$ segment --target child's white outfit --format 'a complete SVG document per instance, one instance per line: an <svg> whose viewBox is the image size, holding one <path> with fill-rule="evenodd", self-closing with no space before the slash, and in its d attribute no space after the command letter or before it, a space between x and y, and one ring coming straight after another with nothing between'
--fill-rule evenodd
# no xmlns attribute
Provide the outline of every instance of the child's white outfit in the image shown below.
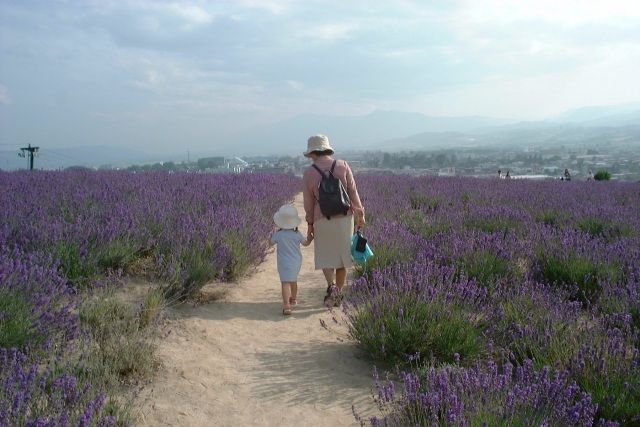
<svg viewBox="0 0 640 427"><path fill-rule="evenodd" d="M300 272L302 261L302 255L300 245L307 240L299 231L288 229L276 231L271 239L272 244L277 244L277 266L281 282L297 282L299 272Z"/></svg>

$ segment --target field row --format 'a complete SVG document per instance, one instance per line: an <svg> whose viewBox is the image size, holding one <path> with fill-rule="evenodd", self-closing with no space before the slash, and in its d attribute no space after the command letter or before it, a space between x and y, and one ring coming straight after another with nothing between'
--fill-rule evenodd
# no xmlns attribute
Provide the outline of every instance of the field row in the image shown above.
<svg viewBox="0 0 640 427"><path fill-rule="evenodd" d="M0 381L3 391L0 401L0 425L127 425L133 421L127 404L113 397L126 393L128 386L150 374L155 369L154 348L155 323L164 306L191 296L205 283L212 280L234 280L265 257L272 225L272 215L282 203L293 198L300 188L300 180L292 176L260 174L234 175L92 172L0 173L0 360ZM115 296L125 275L144 276L158 283L135 308Z"/></svg>
<svg viewBox="0 0 640 427"><path fill-rule="evenodd" d="M423 177L361 176L357 182L369 217L367 235L377 254L366 267L361 267L347 304L347 317L352 337L386 370L399 365L400 372L377 381L378 397L384 415L370 420L372 425L569 425L634 424L640 422L640 190L637 184L582 182L536 182Z"/></svg>

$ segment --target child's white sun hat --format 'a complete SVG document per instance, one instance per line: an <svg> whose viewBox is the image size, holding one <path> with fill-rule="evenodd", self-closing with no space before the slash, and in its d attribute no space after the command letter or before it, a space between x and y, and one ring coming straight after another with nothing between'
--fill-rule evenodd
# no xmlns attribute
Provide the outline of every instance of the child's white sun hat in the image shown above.
<svg viewBox="0 0 640 427"><path fill-rule="evenodd" d="M280 207L278 211L274 214L273 218L275 223L279 228L286 229L293 229L299 226L302 220L299 218L297 209L291 204L287 204Z"/></svg>

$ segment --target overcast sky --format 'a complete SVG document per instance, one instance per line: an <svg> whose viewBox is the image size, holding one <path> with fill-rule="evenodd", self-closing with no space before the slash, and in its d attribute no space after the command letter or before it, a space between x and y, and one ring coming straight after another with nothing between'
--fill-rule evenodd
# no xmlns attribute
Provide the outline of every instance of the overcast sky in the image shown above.
<svg viewBox="0 0 640 427"><path fill-rule="evenodd" d="M244 0L228 1L74 0L0 0L0 145L45 141L57 146L113 143L165 147L186 141L197 146L249 125L279 120L301 114L365 114L378 109L421 112L430 115L475 115L524 119L540 119L579 106L640 102L640 5L639 1L595 0L342 1Z"/></svg>

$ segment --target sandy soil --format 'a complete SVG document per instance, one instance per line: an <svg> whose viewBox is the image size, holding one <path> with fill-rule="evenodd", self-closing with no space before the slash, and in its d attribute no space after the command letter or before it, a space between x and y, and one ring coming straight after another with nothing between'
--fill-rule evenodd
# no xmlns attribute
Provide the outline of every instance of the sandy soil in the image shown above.
<svg viewBox="0 0 640 427"><path fill-rule="evenodd" d="M352 342L347 341L344 325L334 323L332 314L321 305L326 286L322 273L313 269L313 244L303 250L303 265L299 278L299 299L292 316L284 317L281 313L281 298L274 251L249 277L233 285L222 300L194 307L183 306L170 310L170 335L160 343L158 354L163 366L153 382L141 392L138 405L138 425L167 426L341 426L356 425L350 406L355 405L359 413L371 414L375 411L371 396L371 364L362 358ZM295 203L302 217L303 213L301 196L297 196ZM331 331L322 327L320 322L325 322ZM307 234L304 224L300 232Z"/></svg>

